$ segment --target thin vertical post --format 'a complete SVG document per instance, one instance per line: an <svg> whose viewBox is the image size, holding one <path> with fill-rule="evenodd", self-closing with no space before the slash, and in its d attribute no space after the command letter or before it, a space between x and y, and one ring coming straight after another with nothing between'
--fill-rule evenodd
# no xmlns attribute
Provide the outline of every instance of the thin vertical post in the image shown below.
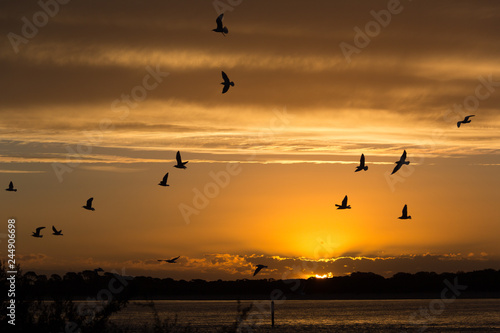
<svg viewBox="0 0 500 333"><path fill-rule="evenodd" d="M274 328L274 312L275 314L274 309L274 302L272 299L271 304L271 316L272 324L272 328Z"/></svg>

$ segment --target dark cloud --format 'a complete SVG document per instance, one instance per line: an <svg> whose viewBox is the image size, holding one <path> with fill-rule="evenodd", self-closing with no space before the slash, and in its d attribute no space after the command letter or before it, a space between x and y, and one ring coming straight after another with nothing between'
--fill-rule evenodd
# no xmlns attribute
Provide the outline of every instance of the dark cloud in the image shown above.
<svg viewBox="0 0 500 333"><path fill-rule="evenodd" d="M172 78L151 94L150 98L167 99L174 97L207 105L219 103L218 84L220 68L207 69L211 60L225 59L239 88L227 96L225 102L235 106L274 103L300 107L328 106L333 109L352 108L388 109L393 111L426 113L429 109L440 105L447 107L472 93L478 76L499 72L494 68L484 68L484 64L494 64L500 47L496 33L500 27L500 4L487 0L478 5L466 1L414 2L401 1L404 9L358 54L353 55L351 65L347 64L339 47L340 42L353 43L355 25L361 27L375 18L369 12L387 9L387 1L343 2L320 1L307 5L302 2L272 2L258 1L242 4L226 15L227 24L231 26L231 33L224 39L210 32L216 13L211 3L193 5L188 3L153 1L146 5L136 1L122 2L112 1L105 3L91 1L82 3L73 1L63 7L16 56L10 47L2 52L2 89L7 97L2 103L6 106L85 103L110 103L122 93L128 91L143 78L145 66L168 60L161 68L172 73ZM39 6L7 1L2 29L4 33L20 31L23 16L29 17ZM498 96L481 103L484 109L498 104ZM197 66L197 56L208 57L208 64ZM117 56L126 58L135 54L128 64L116 60ZM193 61L186 69L185 61L191 57ZM444 74L439 74L443 67L448 66Z"/></svg>

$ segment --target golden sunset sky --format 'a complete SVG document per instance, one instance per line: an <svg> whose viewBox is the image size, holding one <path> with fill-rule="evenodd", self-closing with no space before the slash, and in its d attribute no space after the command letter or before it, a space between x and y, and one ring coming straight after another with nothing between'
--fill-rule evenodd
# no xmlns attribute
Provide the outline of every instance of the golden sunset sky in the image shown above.
<svg viewBox="0 0 500 333"><path fill-rule="evenodd" d="M171 1L69 1L23 2L8 0L0 2L2 41L0 51L0 183L5 189L12 180L18 192L0 191L0 206L3 222L0 253L6 258L7 219L16 218L16 255L24 271L52 274L100 267L129 274L182 279L249 279L257 263L269 265L256 278L283 278L368 271L387 276L400 272L469 270L500 267L500 8L498 1L265 1L261 0ZM220 12L230 32L225 36L211 31ZM391 170L405 149L410 163L391 177ZM223 96L221 71L225 71L236 84ZM173 168L177 150L188 163L186 170ZM369 170L355 173L362 152ZM94 213L81 208L89 197L94 197ZM351 210L335 210L346 194ZM412 220L398 220L406 203ZM38 226L45 226L42 238L29 237ZM176 265L156 261L181 255ZM157 186L165 173L169 172L168 187ZM52 236L51 225L63 230L64 237ZM474 115L470 124L455 125L467 115Z"/></svg>

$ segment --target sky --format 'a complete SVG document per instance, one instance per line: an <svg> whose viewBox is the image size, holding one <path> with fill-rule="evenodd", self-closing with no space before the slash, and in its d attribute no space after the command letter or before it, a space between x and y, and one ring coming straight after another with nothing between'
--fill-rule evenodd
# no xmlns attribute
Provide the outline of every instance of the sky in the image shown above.
<svg viewBox="0 0 500 333"><path fill-rule="evenodd" d="M451 272L500 267L500 112L500 74L499 57L500 5L497 1L264 1L260 0L170 1L65 1L25 2L2 0L0 4L0 94L0 183L6 188L11 180L18 192L1 191L0 253L7 258L7 219L16 219L16 258L22 269L48 275L96 268L128 274L180 279L234 280L251 277L256 264L268 265L255 278L306 278L312 276L341 276L358 270L390 276L398 272ZM213 32L216 17L223 12L228 35ZM410 162L393 175L389 174L405 149ZM222 95L222 70L236 84ZM185 170L173 168L177 150L188 163ZM369 170L354 173L363 153ZM351 210L335 209L347 194ZM412 220L398 220L405 203ZM457 121L472 114L471 122L457 129ZM95 212L81 208L91 196ZM42 225L42 238L32 238L30 233ZM181 256L176 265L156 261ZM63 230L64 236L52 236L51 225ZM169 187L157 186L167 171Z"/></svg>

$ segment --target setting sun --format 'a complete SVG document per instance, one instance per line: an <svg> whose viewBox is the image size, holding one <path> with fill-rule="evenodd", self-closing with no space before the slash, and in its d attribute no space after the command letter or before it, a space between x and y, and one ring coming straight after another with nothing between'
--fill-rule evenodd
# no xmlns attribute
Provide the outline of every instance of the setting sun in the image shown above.
<svg viewBox="0 0 500 333"><path fill-rule="evenodd" d="M328 278L332 278L333 277L333 273L329 272L327 274L319 275L317 274L313 277L317 278L322 279Z"/></svg>

